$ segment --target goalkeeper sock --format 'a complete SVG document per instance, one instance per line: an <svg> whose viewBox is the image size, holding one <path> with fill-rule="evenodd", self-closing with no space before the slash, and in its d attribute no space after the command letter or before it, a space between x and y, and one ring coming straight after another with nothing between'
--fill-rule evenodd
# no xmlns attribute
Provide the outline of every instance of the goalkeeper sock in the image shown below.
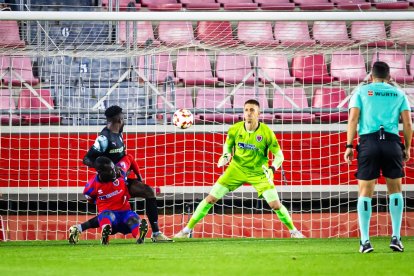
<svg viewBox="0 0 414 276"><path fill-rule="evenodd" d="M94 228L98 228L99 226L99 221L97 216L94 217L87 221L81 224L81 227L82 231L86 231L87 229Z"/></svg>
<svg viewBox="0 0 414 276"><path fill-rule="evenodd" d="M152 231L152 232L156 233L160 231L159 229L158 222L158 213L157 202L156 198L146 198L146 214L150 223Z"/></svg>
<svg viewBox="0 0 414 276"><path fill-rule="evenodd" d="M277 215L280 221L290 230L294 230L296 229L293 223L291 216L290 216L288 211L284 205L281 205L281 208L278 210L273 210Z"/></svg>
<svg viewBox="0 0 414 276"><path fill-rule="evenodd" d="M392 236L393 236L397 237L398 241L400 238L400 234L404 204L402 193L394 193L389 196L389 209L391 217L392 225Z"/></svg>
<svg viewBox="0 0 414 276"><path fill-rule="evenodd" d="M206 202L206 200L205 199L200 202L190 220L188 223L187 227L190 229L193 229L198 222L205 217L213 205Z"/></svg>
<svg viewBox="0 0 414 276"><path fill-rule="evenodd" d="M359 197L358 199L357 206L359 225L360 226L361 242L364 244L368 239L369 241L369 232L370 220L372 212L372 209L371 205L372 199L368 197Z"/></svg>

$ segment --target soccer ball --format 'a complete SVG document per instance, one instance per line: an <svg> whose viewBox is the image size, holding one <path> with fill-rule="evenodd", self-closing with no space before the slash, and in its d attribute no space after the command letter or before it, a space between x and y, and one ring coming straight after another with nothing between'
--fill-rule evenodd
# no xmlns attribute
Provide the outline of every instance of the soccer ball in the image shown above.
<svg viewBox="0 0 414 276"><path fill-rule="evenodd" d="M182 129L186 129L193 125L193 115L189 110L185 109L179 109L173 114L173 118L172 120L174 125Z"/></svg>

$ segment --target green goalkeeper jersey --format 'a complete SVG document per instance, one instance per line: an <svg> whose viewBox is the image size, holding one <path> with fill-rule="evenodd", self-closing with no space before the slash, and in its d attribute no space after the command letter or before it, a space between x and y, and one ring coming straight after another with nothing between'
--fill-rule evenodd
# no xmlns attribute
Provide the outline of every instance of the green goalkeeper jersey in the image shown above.
<svg viewBox="0 0 414 276"><path fill-rule="evenodd" d="M229 148L234 148L234 154L230 164L238 167L243 170L248 170L253 173L263 173L262 165L267 165L269 160L268 155L270 150L274 155L281 149L274 133L265 123L259 123L259 127L255 131L251 132L246 131L244 124L244 122L238 122L229 129L226 142Z"/></svg>

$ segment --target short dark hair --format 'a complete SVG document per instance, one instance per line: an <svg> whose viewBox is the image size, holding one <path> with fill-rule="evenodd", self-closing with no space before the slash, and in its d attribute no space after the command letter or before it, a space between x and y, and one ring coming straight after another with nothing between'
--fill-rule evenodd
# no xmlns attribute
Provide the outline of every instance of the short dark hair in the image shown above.
<svg viewBox="0 0 414 276"><path fill-rule="evenodd" d="M252 104L258 106L260 109L260 105L258 101L254 99L251 99L247 100L244 104L244 105L248 104Z"/></svg>
<svg viewBox="0 0 414 276"><path fill-rule="evenodd" d="M111 167L112 160L107 157L103 156L99 156L94 162L94 166L98 173L107 171L107 169Z"/></svg>
<svg viewBox="0 0 414 276"><path fill-rule="evenodd" d="M116 105L112 105L114 106L111 106L105 110L105 115L108 121L109 121L113 118L121 114L122 114L122 108Z"/></svg>
<svg viewBox="0 0 414 276"><path fill-rule="evenodd" d="M385 79L389 77L390 73L390 69L387 63L386 63L382 61L377 61L373 64L372 71L372 76L376 78Z"/></svg>

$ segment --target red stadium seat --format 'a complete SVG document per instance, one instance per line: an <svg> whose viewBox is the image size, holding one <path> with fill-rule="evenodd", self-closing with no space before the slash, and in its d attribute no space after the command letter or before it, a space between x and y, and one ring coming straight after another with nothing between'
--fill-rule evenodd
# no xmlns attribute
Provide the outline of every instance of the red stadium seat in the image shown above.
<svg viewBox="0 0 414 276"><path fill-rule="evenodd" d="M16 110L16 105L12 96L9 90L3 89L1 90L0 91L0 110L7 110L12 111ZM9 115L2 114L1 116L0 114L0 121L2 125L9 125L10 123L14 125L20 123L21 121L21 117L15 114Z"/></svg>
<svg viewBox="0 0 414 276"><path fill-rule="evenodd" d="M311 39L309 32L308 23L304 21L294 22L295 21L288 22L282 21L278 21L280 22L275 22L274 33L275 39L280 41L282 46L294 46L292 47L301 46L311 46L316 44L316 41Z"/></svg>
<svg viewBox="0 0 414 276"><path fill-rule="evenodd" d="M369 10L371 7L371 3L367 2L364 0L333 0L332 2L335 4L338 9L347 10Z"/></svg>
<svg viewBox="0 0 414 276"><path fill-rule="evenodd" d="M271 22L255 22L239 21L237 30L238 34L238 39L248 46L266 47L279 45L279 41L274 39L273 35Z"/></svg>
<svg viewBox="0 0 414 276"><path fill-rule="evenodd" d="M366 46L378 47L382 47L391 46L395 43L387 39L385 27L384 22L380 21L353 21L351 27L351 35L352 39L359 43L366 42Z"/></svg>
<svg viewBox="0 0 414 276"><path fill-rule="evenodd" d="M397 50L381 50L374 53L372 59L371 67L375 61L381 61L385 62L389 65L391 78L398 83L402 83L413 82L413 76L408 75L407 70L407 62L405 53L401 51Z"/></svg>
<svg viewBox="0 0 414 276"><path fill-rule="evenodd" d="M174 95L172 95L171 91L168 91L166 95L162 95L172 104L173 104L174 108L170 108L162 99L160 95L159 97L158 95L157 104L158 109L165 110L168 112L173 112L178 109L183 108L188 109L192 109L194 108L192 96L192 89L190 88L178 88L177 90L176 88ZM163 113L161 113L156 116L160 119L164 119L165 118ZM167 121L171 121L172 114L167 114Z"/></svg>
<svg viewBox="0 0 414 276"><path fill-rule="evenodd" d="M390 36L392 40L401 45L414 45L414 22L412 21L392 21L390 25Z"/></svg>
<svg viewBox="0 0 414 276"><path fill-rule="evenodd" d="M35 78L33 75L32 67L32 63L29 57L18 57L4 56L0 56L0 77L7 70L8 72L3 76L2 80L4 85L8 85L11 81L12 86L22 86L24 81L25 82L31 85L36 85L39 83L39 79Z"/></svg>
<svg viewBox="0 0 414 276"><path fill-rule="evenodd" d="M366 78L367 74L365 66L365 61L362 55L357 51L337 51L332 54L331 61L331 76L343 83L360 83Z"/></svg>
<svg viewBox="0 0 414 276"><path fill-rule="evenodd" d="M126 0L118 0L119 6L119 10L122 11L128 10L132 7L134 6L135 8L133 9L139 10L141 7L141 5L134 2L136 1ZM110 9L109 4L109 0L102 0L102 7L106 9ZM112 10L116 10L116 1L113 0L112 3Z"/></svg>
<svg viewBox="0 0 414 276"><path fill-rule="evenodd" d="M182 82L187 85L212 85L218 82L217 78L213 77L209 58L204 51L194 52L196 51L189 51L185 50L180 52L177 56L176 71L177 78Z"/></svg>
<svg viewBox="0 0 414 276"><path fill-rule="evenodd" d="M248 56L222 53L219 53L216 63L216 75L221 82L232 84L236 84L241 83L248 73L252 71L250 60ZM243 82L247 84L252 84L255 80L253 76L251 76Z"/></svg>
<svg viewBox="0 0 414 276"><path fill-rule="evenodd" d="M174 73L171 56L167 54L161 54L153 56L140 56L137 60L138 64L137 65L139 74L145 77L153 83L157 84L161 84L165 83L168 79L172 79L174 83L178 82L178 78L175 78ZM147 62L149 64L144 64Z"/></svg>
<svg viewBox="0 0 414 276"><path fill-rule="evenodd" d="M346 97L346 93L344 89L338 88L318 88L314 90L312 107L317 108L338 108L338 106ZM322 122L331 123L337 123L342 122L348 119L348 112L323 112L321 113L315 113L316 118ZM345 110L348 106L348 103L345 103L343 107Z"/></svg>
<svg viewBox="0 0 414 276"><path fill-rule="evenodd" d="M349 39L346 25L345 21L315 21L313 25L313 33L314 39L322 45L333 46L349 45L353 43L353 41Z"/></svg>
<svg viewBox="0 0 414 276"><path fill-rule="evenodd" d="M408 8L410 4L408 1L400 0L371 0L372 5L378 9L408 9Z"/></svg>
<svg viewBox="0 0 414 276"><path fill-rule="evenodd" d="M23 122L29 124L37 124L41 123L50 124L56 124L60 122L60 116L53 114L23 114L24 110L29 109L36 110L48 110L48 107L41 102L38 97L33 94L30 90L24 88L21 92L18 103L18 108L21 109ZM40 97L41 97L54 108L54 103L51 97L50 91L43 89L41 90L36 90Z"/></svg>
<svg viewBox="0 0 414 276"><path fill-rule="evenodd" d="M292 62L292 73L293 77L297 78L302 82L306 84L315 83L317 84L322 83L328 83L332 82L334 78L329 75L327 69L327 65L326 65L324 56L319 54L315 55L305 55L305 53L299 53L293 57Z"/></svg>
<svg viewBox="0 0 414 276"><path fill-rule="evenodd" d="M221 5L214 0L180 0L180 1L184 7L188 10L219 10Z"/></svg>
<svg viewBox="0 0 414 276"><path fill-rule="evenodd" d="M296 5L288 0L254 0L254 2L259 4L259 7L263 10L294 10Z"/></svg>
<svg viewBox="0 0 414 276"><path fill-rule="evenodd" d="M283 109L292 109L299 108L301 109L309 107L308 101L303 88L284 88L281 92L275 89L273 96L273 108L276 109L280 108ZM316 115L302 112L298 113L290 112L292 113L285 112L283 113L275 113L275 119L280 120L284 122L298 122L309 123L314 121ZM287 98L288 96L297 106L292 105ZM285 95L281 94L282 91Z"/></svg>
<svg viewBox="0 0 414 276"><path fill-rule="evenodd" d="M165 21L161 21L158 26L159 40L163 43L170 46L184 45L195 42L193 27L191 22L179 21L171 21L173 22Z"/></svg>
<svg viewBox="0 0 414 276"><path fill-rule="evenodd" d="M239 120L239 115L232 114L221 112L216 111L217 106L224 100L227 94L225 88L202 88L197 92L196 103L196 109L212 109L215 111L211 113L204 112L200 112L195 115L196 121L210 122L227 123L233 123ZM231 103L229 98L221 108L226 109L231 109L232 107Z"/></svg>
<svg viewBox="0 0 414 276"><path fill-rule="evenodd" d="M119 38L118 43L124 44L135 45L142 47L153 46L157 46L161 43L154 38L154 34L151 22L149 21L134 21L136 22L128 21L119 21ZM136 40L134 42L134 28L135 30L135 36Z"/></svg>
<svg viewBox="0 0 414 276"><path fill-rule="evenodd" d="M285 54L279 53L280 54L262 55L258 55L258 65L257 63L258 68L262 70L264 74L259 70L259 79L264 83L268 83L272 81L276 83L289 84L293 84L295 78L290 75L288 64L288 60ZM268 77L269 79L265 78Z"/></svg>
<svg viewBox="0 0 414 276"><path fill-rule="evenodd" d="M259 120L265 122L269 122L269 123L273 122L274 118L274 114L267 112L262 111L269 108L268 100L266 94L266 90L263 88L258 88L257 92L256 94L255 89L251 88L240 88L240 89L236 91L235 96L234 94L233 108L237 109L242 108L243 110L244 104L245 102L250 99L256 99L259 103L261 112L259 116ZM239 120L243 120L243 114L239 114Z"/></svg>
<svg viewBox="0 0 414 276"><path fill-rule="evenodd" d="M148 8L148 10L155 11L174 11L181 10L183 5L179 3L178 4L176 0L141 0L142 7L143 6Z"/></svg>
<svg viewBox="0 0 414 276"><path fill-rule="evenodd" d="M253 2L252 0L217 0L218 3L221 3L222 7L223 5L224 10L254 10L258 9L258 4Z"/></svg>
<svg viewBox="0 0 414 276"><path fill-rule="evenodd" d="M17 21L0 21L0 47L22 47L26 46L24 41L20 39L19 33L19 29Z"/></svg>
<svg viewBox="0 0 414 276"><path fill-rule="evenodd" d="M330 10L334 8L334 4L330 2L328 1L330 0L293 0L293 2L297 4L301 10Z"/></svg>
<svg viewBox="0 0 414 276"><path fill-rule="evenodd" d="M233 46L239 43L233 38L232 29L231 23L227 21L201 21L198 22L196 31L197 35L197 39L198 39L207 44L218 46Z"/></svg>

